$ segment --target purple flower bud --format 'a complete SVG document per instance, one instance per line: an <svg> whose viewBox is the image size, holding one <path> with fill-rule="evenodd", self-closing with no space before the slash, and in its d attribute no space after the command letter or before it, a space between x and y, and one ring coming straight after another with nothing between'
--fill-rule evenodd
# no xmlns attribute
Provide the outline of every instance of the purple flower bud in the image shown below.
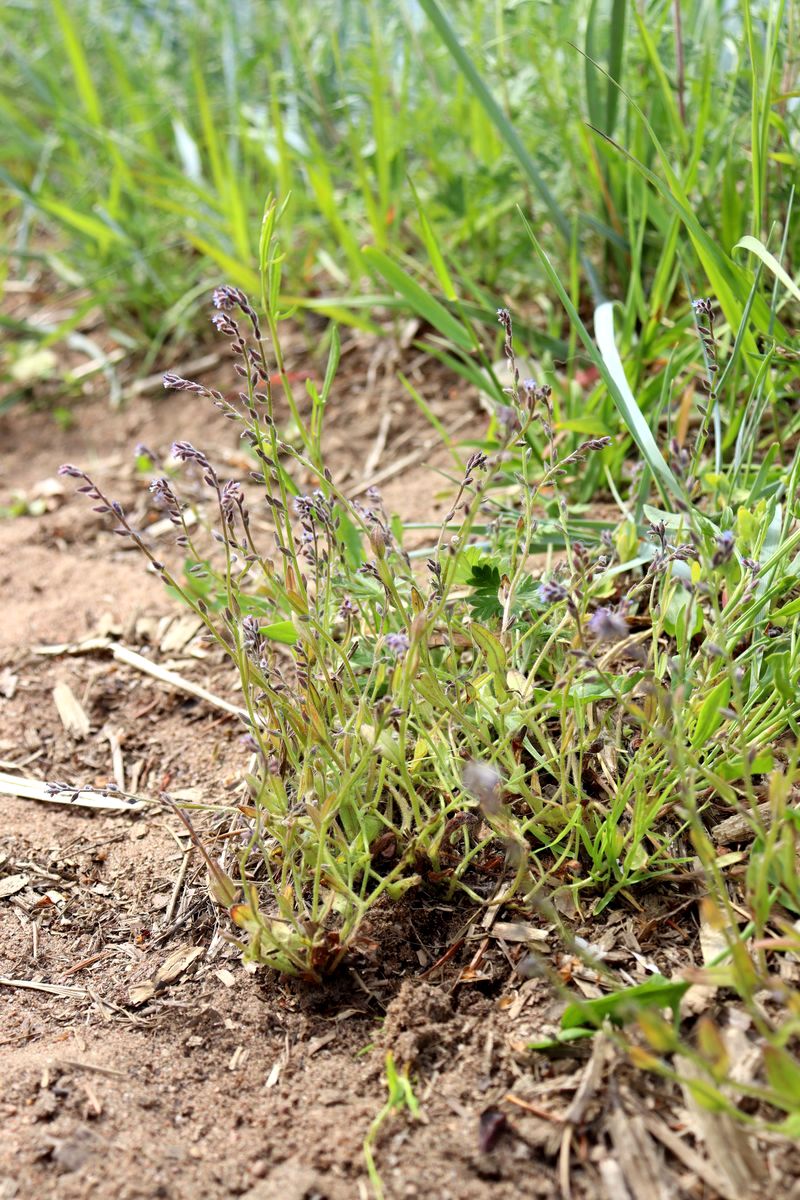
<svg viewBox="0 0 800 1200"><path fill-rule="evenodd" d="M495 815L501 807L501 793L502 777L494 766L474 760L469 760L462 769L462 783L465 789L476 798L487 815Z"/></svg>
<svg viewBox="0 0 800 1200"><path fill-rule="evenodd" d="M386 647L395 658L402 659L408 651L410 643L408 637L405 633L399 632L386 635L385 642Z"/></svg>
<svg viewBox="0 0 800 1200"><path fill-rule="evenodd" d="M216 312L211 316L211 321L217 331L226 336L233 337L237 337L239 332L236 322L225 312Z"/></svg>
<svg viewBox="0 0 800 1200"><path fill-rule="evenodd" d="M158 478L151 481L149 488L155 502L161 507L170 512L179 511L179 502L168 480L164 478Z"/></svg>
<svg viewBox="0 0 800 1200"><path fill-rule="evenodd" d="M567 599L568 595L567 588L559 582L551 579L542 583L538 590L538 597L541 602L548 606Z"/></svg>
<svg viewBox="0 0 800 1200"><path fill-rule="evenodd" d="M262 641L258 619L253 614L248 614L243 619L241 625L243 647L250 657L257 659L260 656L262 648Z"/></svg>
<svg viewBox="0 0 800 1200"><path fill-rule="evenodd" d="M728 562L732 557L735 545L735 540L733 532L729 530L720 533L715 539L715 544L716 548L712 560L712 566L716 568L721 566Z"/></svg>
<svg viewBox="0 0 800 1200"><path fill-rule="evenodd" d="M239 301L239 297L244 295L236 289L228 285L223 285L214 289L212 296L212 302L215 308L224 311L231 311Z"/></svg>
<svg viewBox="0 0 800 1200"><path fill-rule="evenodd" d="M189 380L175 373L169 372L163 375L162 379L163 385L166 390L189 391L203 395L208 394L208 390L202 385L194 381Z"/></svg>
<svg viewBox="0 0 800 1200"><path fill-rule="evenodd" d="M601 607L595 611L588 623L588 627L593 636L602 641L618 641L624 639L629 634L629 627L624 617L607 607Z"/></svg>
<svg viewBox="0 0 800 1200"><path fill-rule="evenodd" d="M311 496L305 495L301 495L294 498L292 504L294 510L297 516L306 521L312 520L314 515L314 502Z"/></svg>
<svg viewBox="0 0 800 1200"><path fill-rule="evenodd" d="M223 486L220 497L220 506L224 516L229 522L232 520L235 510L243 502L243 494L241 486L237 481L229 481Z"/></svg>

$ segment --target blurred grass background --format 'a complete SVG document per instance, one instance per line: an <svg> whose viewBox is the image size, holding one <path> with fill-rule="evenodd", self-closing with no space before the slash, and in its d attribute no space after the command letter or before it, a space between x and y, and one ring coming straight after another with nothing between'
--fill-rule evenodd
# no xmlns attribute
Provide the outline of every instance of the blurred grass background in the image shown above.
<svg viewBox="0 0 800 1200"><path fill-rule="evenodd" d="M522 208L577 306L605 296L626 300L626 330L667 314L678 289L708 290L709 265L686 219L697 221L724 275L735 276L731 247L749 233L796 263L798 233L785 221L798 165L797 20L793 3L732 3L728 0L576 0L572 4L449 0L446 11L431 0L316 0L312 3L117 0L12 0L5 6L0 96L3 129L0 162L6 276L23 277L42 263L101 310L130 346L154 348L193 331L208 287L222 279L256 291L259 224L267 193L288 204L281 226L286 302L366 325L380 303L414 304L387 276L385 255L450 305L461 299L478 318L507 302L544 332L560 333L563 322L518 212ZM463 61L483 80L498 110L494 115ZM442 32L443 21L463 54L460 62Z"/></svg>

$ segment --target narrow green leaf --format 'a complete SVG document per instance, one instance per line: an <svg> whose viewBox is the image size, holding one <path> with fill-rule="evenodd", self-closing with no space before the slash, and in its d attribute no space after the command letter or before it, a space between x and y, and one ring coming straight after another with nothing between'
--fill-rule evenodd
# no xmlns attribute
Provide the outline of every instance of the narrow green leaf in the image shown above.
<svg viewBox="0 0 800 1200"><path fill-rule="evenodd" d="M409 181L415 201L420 222L422 238L432 267L438 279L447 300L451 302L457 300L457 295L433 229L420 199L413 184Z"/></svg>
<svg viewBox="0 0 800 1200"><path fill-rule="evenodd" d="M326 404L338 369L341 352L341 341L337 327L334 325L332 329L331 343L324 381L319 401L322 405Z"/></svg>
<svg viewBox="0 0 800 1200"><path fill-rule="evenodd" d="M568 246L572 243L573 231L572 223L558 204L515 128L489 90L471 59L462 46L449 20L436 0L419 0L420 5L430 19L482 107L514 155ZM597 301L602 297L602 291L593 266L586 256L582 254L581 262L593 293Z"/></svg>
<svg viewBox="0 0 800 1200"><path fill-rule="evenodd" d="M89 213L79 211L60 201L50 198L45 198L39 202L39 206L45 211L56 217L67 225L92 239L103 248L112 242L125 242L125 236L118 230Z"/></svg>
<svg viewBox="0 0 800 1200"><path fill-rule="evenodd" d="M800 1066L795 1058L785 1049L769 1045L764 1048L764 1063L768 1081L776 1096L777 1103L788 1111L800 1109Z"/></svg>
<svg viewBox="0 0 800 1200"><path fill-rule="evenodd" d="M523 219L535 250L571 321L585 347L604 380L611 396L629 431L656 480L676 497L683 499L681 488L660 452L652 433L633 396L624 373L613 336L613 305L606 301L596 309L595 322L600 348L594 342L574 306L549 258L541 246L523 215Z"/></svg>
<svg viewBox="0 0 800 1200"><path fill-rule="evenodd" d="M691 740L691 744L694 749L701 749L721 724L723 719L720 710L726 706L730 698L731 686L730 679L726 677L711 690L701 706Z"/></svg>
<svg viewBox="0 0 800 1200"><path fill-rule="evenodd" d="M51 0L52 5L61 33L72 70L78 92L84 109L90 121L98 128L102 123L102 113L99 98L92 77L88 61L78 31L67 6L62 0Z"/></svg>
<svg viewBox="0 0 800 1200"><path fill-rule="evenodd" d="M595 999L573 1003L564 1012L561 1019L562 1030L587 1026L588 1022L595 1022L599 1026L606 1017L619 1024L632 1020L640 1009L648 1007L671 1008L675 1010L691 984L683 981L673 982L661 976L654 976L646 982Z"/></svg>
<svg viewBox="0 0 800 1200"><path fill-rule="evenodd" d="M800 301L800 289L774 256L769 252L761 241L751 235L744 235L732 249L744 249L756 255L761 261L786 288L795 299Z"/></svg>
<svg viewBox="0 0 800 1200"><path fill-rule="evenodd" d="M465 328L441 303L436 300L417 282L383 252L372 246L366 246L363 251L364 257L407 301L412 310L440 332L444 336L462 349L468 351L473 349L473 339Z"/></svg>
<svg viewBox="0 0 800 1200"><path fill-rule="evenodd" d="M226 281L239 287L251 294L258 294L260 287L260 278L258 273L239 260L208 241L192 233L187 233L187 238L198 250L220 266L225 273Z"/></svg>

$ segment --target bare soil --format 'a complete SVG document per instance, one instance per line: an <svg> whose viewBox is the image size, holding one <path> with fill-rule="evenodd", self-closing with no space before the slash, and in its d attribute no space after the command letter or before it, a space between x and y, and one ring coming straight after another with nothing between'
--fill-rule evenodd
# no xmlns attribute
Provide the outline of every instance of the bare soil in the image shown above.
<svg viewBox="0 0 800 1200"><path fill-rule="evenodd" d="M445 905L436 894L417 893L367 930L372 946L321 988L246 969L225 936L231 931L208 897L203 868L178 821L156 805L121 815L0 795L0 1198L123 1199L250 1196L251 1200L356 1200L373 1195L363 1158L363 1139L386 1100L385 1053L410 1070L421 1114L392 1113L378 1134L374 1153L387 1199L510 1200L519 1196L609 1197L615 1200L799 1195L792 1158L771 1144L757 1146L757 1162L729 1163L730 1132L704 1127L679 1090L632 1068L600 1037L557 1059L531 1054L526 1043L554 1027L561 1004L541 978L526 978L513 928L498 934L480 911ZM0 506L16 495L41 513L0 520L0 715L0 770L16 777L102 786L120 775L132 791L227 802L248 761L236 719L111 659L107 653L45 656L35 648L103 633L175 669L224 698L236 700L234 677L215 655L168 641L178 611L138 559L53 478L61 461L77 461L126 504L145 505L146 488L132 465L137 442L164 456L174 438L193 440L234 474L247 470L233 429L195 398L154 392L137 395L115 414L101 394L76 406L73 428L62 430L47 412L18 406L0 419ZM389 509L413 519L434 520L448 458L425 448L430 431L394 377L400 353L355 339L344 356L329 419L329 442L338 480L353 488L377 479ZM696 958L696 929L668 922L683 896L640 896L639 907L613 913L602 934L606 959L635 979L652 956L667 974ZM478 401L440 367L405 350L401 364L446 426L467 436L483 429ZM584 995L599 995L598 978L556 945L541 943L556 969ZM86 736L67 733L52 697L57 684L67 684L90 720ZM298 367L306 345L299 334L293 351ZM598 938L575 917L575 933Z"/></svg>

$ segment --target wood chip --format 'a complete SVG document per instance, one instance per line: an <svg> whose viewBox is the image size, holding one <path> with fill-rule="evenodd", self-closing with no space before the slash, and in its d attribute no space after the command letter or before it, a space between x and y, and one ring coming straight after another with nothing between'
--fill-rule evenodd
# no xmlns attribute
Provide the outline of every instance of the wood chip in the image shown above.
<svg viewBox="0 0 800 1200"><path fill-rule="evenodd" d="M732 1190L707 1160L670 1129L659 1117L648 1115L643 1118L648 1131L657 1139L686 1167L714 1192L720 1195L725 1200L739 1200L737 1193Z"/></svg>
<svg viewBox="0 0 800 1200"><path fill-rule="evenodd" d="M628 1191L635 1200L673 1200L674 1192L664 1167L663 1158L640 1116L624 1112L621 1107L614 1107L611 1112L608 1123L617 1162L621 1170Z"/></svg>
<svg viewBox="0 0 800 1200"><path fill-rule="evenodd" d="M76 642L70 643L42 644L32 646L31 651L36 654L51 657L57 657L63 655L80 655L110 649L113 641L107 636L93 636Z"/></svg>
<svg viewBox="0 0 800 1200"><path fill-rule="evenodd" d="M44 982L24 980L0 976L0 986L19 989L34 990L61 997L84 997L89 994L86 989L45 983Z"/></svg>
<svg viewBox="0 0 800 1200"><path fill-rule="evenodd" d="M149 980L139 984L134 985L129 988L128 997L129 1004L134 1007L138 1007L150 1000L155 996L156 988L154 982Z"/></svg>
<svg viewBox="0 0 800 1200"><path fill-rule="evenodd" d="M145 802L139 799L133 800L121 797L77 789L73 792L67 791L50 794L47 789L47 785L44 781L22 778L0 772L0 794L26 799L107 811L124 811L133 813L141 811L145 806Z"/></svg>
<svg viewBox="0 0 800 1200"><path fill-rule="evenodd" d="M631 1195L626 1186L621 1166L613 1159L607 1158L602 1160L599 1165L599 1172L603 1183L605 1200L632 1200Z"/></svg>
<svg viewBox="0 0 800 1200"><path fill-rule="evenodd" d="M129 1077L125 1072L99 1064L92 1063L68 1058L59 1058L57 1061L59 1067L90 1072L104 1075L115 1078L124 1079Z"/></svg>
<svg viewBox="0 0 800 1200"><path fill-rule="evenodd" d="M205 951L202 947L194 946L184 946L177 949L170 954L156 973L154 980L157 985L165 986L173 982L189 970L196 960L204 955Z"/></svg>
<svg viewBox="0 0 800 1200"><path fill-rule="evenodd" d="M235 705L173 671L169 670L137 653L128 647L105 638L92 638L82 642L34 646L33 653L55 656L64 654L75 655L108 650L116 660L158 680L168 686L184 692L219 709L244 718L248 717L246 710Z"/></svg>
<svg viewBox="0 0 800 1200"><path fill-rule="evenodd" d="M233 1071L243 1064L248 1055L248 1050L243 1045L239 1045L234 1052L228 1064L228 1070Z"/></svg>
<svg viewBox="0 0 800 1200"><path fill-rule="evenodd" d="M269 1074L265 1082L265 1089L270 1089L276 1085L279 1079L284 1064L281 1060L277 1060L273 1065Z"/></svg>
<svg viewBox="0 0 800 1200"><path fill-rule="evenodd" d="M156 538L170 534L175 534L176 530L174 525L168 516L155 522L147 527L147 537ZM185 510L183 516L185 525L191 529L197 522L197 515L191 510Z"/></svg>
<svg viewBox="0 0 800 1200"><path fill-rule="evenodd" d="M493 936L508 942L517 943L544 942L548 940L549 934L548 930L537 928L526 922L502 922L498 921L494 925L492 932Z"/></svg>
<svg viewBox="0 0 800 1200"><path fill-rule="evenodd" d="M317 1053L326 1046L336 1039L338 1032L336 1029L311 1040L305 1048L306 1055L309 1057Z"/></svg>
<svg viewBox="0 0 800 1200"><path fill-rule="evenodd" d="M190 970L193 966L205 953L204 947L190 946L181 946L170 954L151 978L131 986L128 993L129 1003L135 1008L153 998L157 992L173 983Z"/></svg>
<svg viewBox="0 0 800 1200"><path fill-rule="evenodd" d="M58 683L53 690L53 699L64 729L76 740L81 740L88 735L90 728L90 722L87 714L67 683Z"/></svg>
<svg viewBox="0 0 800 1200"><path fill-rule="evenodd" d="M203 622L193 614L184 614L171 621L160 642L159 648L162 654L177 654L183 651L204 626Z"/></svg>
<svg viewBox="0 0 800 1200"><path fill-rule="evenodd" d="M751 813L736 813L717 824L711 830L712 838L717 845L731 845L740 842L751 842L756 835L757 825ZM758 821L768 828L772 822L773 813L771 802L764 802L757 807Z"/></svg>
<svg viewBox="0 0 800 1200"><path fill-rule="evenodd" d="M126 784L121 740L123 731L104 726L103 733L110 745L112 764L112 770L115 782L121 791L125 791Z"/></svg>
<svg viewBox="0 0 800 1200"><path fill-rule="evenodd" d="M701 904L700 909L700 927L699 938L704 966L709 967L720 959L729 946L729 941L724 932L708 920L706 908ZM681 999L680 1008L681 1015L685 1017L699 1015L707 1010L717 992L718 988L716 984L694 983Z"/></svg>
<svg viewBox="0 0 800 1200"><path fill-rule="evenodd" d="M19 677L11 672L9 667L0 672L0 696L8 699L12 699L16 691Z"/></svg>
<svg viewBox="0 0 800 1200"><path fill-rule="evenodd" d="M754 1137L741 1123L737 1123L727 1112L709 1110L695 1097L690 1084L697 1080L706 1085L707 1080L695 1062L686 1057L677 1055L674 1061L680 1077L685 1102L692 1115L696 1133L704 1140L707 1152L717 1174L723 1177L731 1192L740 1200L754 1200L767 1192L769 1184L765 1162L758 1152Z"/></svg>
<svg viewBox="0 0 800 1200"><path fill-rule="evenodd" d="M29 881L29 876L24 874L13 874L0 878L0 899L4 899L14 895L25 887Z"/></svg>

